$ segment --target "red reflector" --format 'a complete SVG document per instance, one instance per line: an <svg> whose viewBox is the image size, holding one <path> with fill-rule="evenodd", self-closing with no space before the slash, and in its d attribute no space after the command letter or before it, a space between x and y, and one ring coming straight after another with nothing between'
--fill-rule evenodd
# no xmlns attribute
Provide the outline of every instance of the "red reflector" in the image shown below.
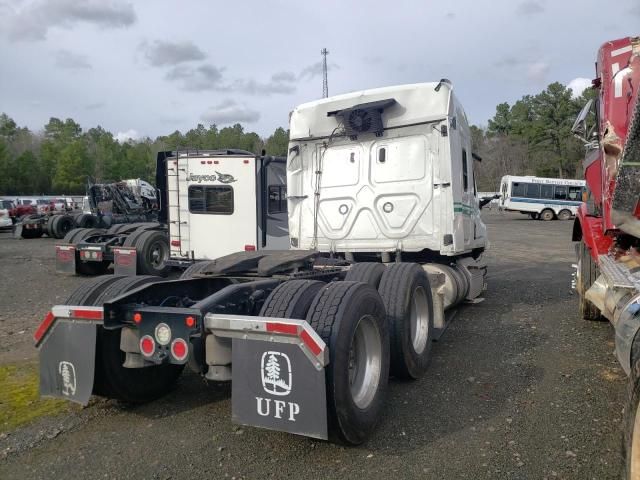
<svg viewBox="0 0 640 480"><path fill-rule="evenodd" d="M320 347L306 330L302 330L300 337L315 356L319 355L322 351Z"/></svg>
<svg viewBox="0 0 640 480"><path fill-rule="evenodd" d="M141 313L137 312L135 314L134 312L133 319L134 323L139 324L140 324L142 320L142 316Z"/></svg>
<svg viewBox="0 0 640 480"><path fill-rule="evenodd" d="M79 319L96 320L103 320L103 310L86 310L78 309L73 311L71 316Z"/></svg>
<svg viewBox="0 0 640 480"><path fill-rule="evenodd" d="M212 162L213 161L209 160L208 159L207 164L212 164Z"/></svg>
<svg viewBox="0 0 640 480"><path fill-rule="evenodd" d="M205 164L206 162L203 160L201 160L201 164Z"/></svg>
<svg viewBox="0 0 640 480"><path fill-rule="evenodd" d="M181 243L181 241L179 240L171 240L171 246L178 247L180 247Z"/></svg>
<svg viewBox="0 0 640 480"><path fill-rule="evenodd" d="M184 360L187 356L188 352L188 348L187 344L184 340L180 338L176 338L171 345L171 350L172 354L176 360L180 361Z"/></svg>
<svg viewBox="0 0 640 480"><path fill-rule="evenodd" d="M249 164L249 160L246 159L242 162L245 164Z"/></svg>
<svg viewBox="0 0 640 480"><path fill-rule="evenodd" d="M297 325L291 324L287 324L272 322L266 322L266 328L267 332L282 333L286 334L297 335Z"/></svg>
<svg viewBox="0 0 640 480"><path fill-rule="evenodd" d="M153 355L155 348L155 342L151 336L146 335L141 338L140 343L140 349L143 355L148 357Z"/></svg>
<svg viewBox="0 0 640 480"><path fill-rule="evenodd" d="M245 251L255 251L256 249L255 245L245 245L244 248Z"/></svg>
<svg viewBox="0 0 640 480"><path fill-rule="evenodd" d="M218 160L214 160L214 164L219 164L219 161Z"/></svg>
<svg viewBox="0 0 640 480"><path fill-rule="evenodd" d="M195 326L196 322L195 318L191 316L189 316L185 318L185 324L188 328L192 328Z"/></svg>
<svg viewBox="0 0 640 480"><path fill-rule="evenodd" d="M40 342L42 338L51 326L55 318L52 312L48 312L44 319L38 327L33 336L36 344Z"/></svg>

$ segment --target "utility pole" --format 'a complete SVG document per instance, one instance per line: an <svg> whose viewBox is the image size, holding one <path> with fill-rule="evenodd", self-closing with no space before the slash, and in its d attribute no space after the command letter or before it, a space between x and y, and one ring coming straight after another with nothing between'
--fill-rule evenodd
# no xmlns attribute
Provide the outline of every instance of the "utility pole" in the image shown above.
<svg viewBox="0 0 640 480"><path fill-rule="evenodd" d="M322 62L323 76L323 98L327 98L328 96L328 77L327 73L328 69L327 64L327 56L329 52L326 48L322 48L321 53L323 58Z"/></svg>

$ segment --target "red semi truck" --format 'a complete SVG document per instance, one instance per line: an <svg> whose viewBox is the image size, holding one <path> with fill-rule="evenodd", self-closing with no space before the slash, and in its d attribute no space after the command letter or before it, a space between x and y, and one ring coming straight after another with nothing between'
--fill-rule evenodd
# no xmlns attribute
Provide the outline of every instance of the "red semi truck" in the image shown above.
<svg viewBox="0 0 640 480"><path fill-rule="evenodd" d="M628 37L604 43L599 50L596 66L596 77L592 84L598 95L586 105L576 120L573 129L585 142L587 151L584 162L584 173L588 188L587 197L578 210L573 231L573 239L576 243L577 259L576 288L579 294L580 313L585 320L609 319L615 329L615 353L624 370L630 377L629 394L624 416L624 446L625 452L624 479L640 479L640 200L640 105L638 91L640 87L640 37Z"/></svg>

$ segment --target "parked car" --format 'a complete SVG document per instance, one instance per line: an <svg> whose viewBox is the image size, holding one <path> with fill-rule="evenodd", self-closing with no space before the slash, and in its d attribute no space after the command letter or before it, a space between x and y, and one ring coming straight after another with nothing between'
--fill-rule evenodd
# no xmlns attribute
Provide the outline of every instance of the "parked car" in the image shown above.
<svg viewBox="0 0 640 480"><path fill-rule="evenodd" d="M8 228L12 227L14 222L12 220L10 213L13 209L14 206L12 201L8 200L0 200L0 228Z"/></svg>

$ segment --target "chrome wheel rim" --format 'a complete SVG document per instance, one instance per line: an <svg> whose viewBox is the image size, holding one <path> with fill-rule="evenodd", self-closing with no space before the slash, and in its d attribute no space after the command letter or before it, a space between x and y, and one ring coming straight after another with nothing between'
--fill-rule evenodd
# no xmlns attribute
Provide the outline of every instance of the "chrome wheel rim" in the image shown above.
<svg viewBox="0 0 640 480"><path fill-rule="evenodd" d="M349 384L352 397L356 406L361 409L366 409L374 399L380 383L382 364L382 345L381 336L377 325L373 317L367 315L360 318L353 336L349 353Z"/></svg>
<svg viewBox="0 0 640 480"><path fill-rule="evenodd" d="M417 287L413 293L413 300L411 305L410 320L410 329L412 345L414 350L417 354L421 354L425 349L427 344L429 329L429 314L428 303L426 293L423 287Z"/></svg>

